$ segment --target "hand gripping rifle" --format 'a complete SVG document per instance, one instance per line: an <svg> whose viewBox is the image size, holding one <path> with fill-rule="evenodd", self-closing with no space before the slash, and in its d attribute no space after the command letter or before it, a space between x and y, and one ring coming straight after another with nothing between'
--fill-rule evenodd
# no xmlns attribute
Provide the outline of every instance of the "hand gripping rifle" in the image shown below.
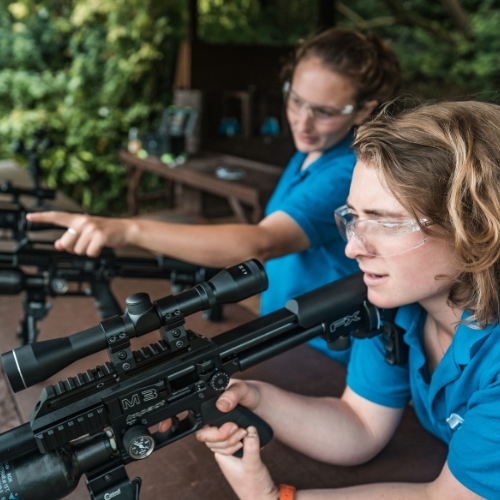
<svg viewBox="0 0 500 500"><path fill-rule="evenodd" d="M212 307L216 304L236 302L267 288L267 277L259 261L252 260L224 270L212 279L174 296L168 296L151 303L147 294L139 293L128 297L126 314L103 321L97 326L71 336L24 346L2 355L5 371L15 392L43 381L76 360L104 349L108 350L110 362L44 388L28 422L0 436L0 495L26 500L45 500L46 493L50 488L51 500L58 500L70 494L84 473L91 500L108 500L116 496L123 500L139 499L140 478L129 481L124 465L149 456L156 450L188 435L208 424L219 426L228 421L235 421L240 427L257 426L263 446L272 438L272 429L256 415L240 406L228 413L218 412L215 402L233 375L318 336L332 342L348 335L364 338L380 334L384 335L388 351L394 357L395 329L389 321L382 322L381 312L366 300L366 290L360 272L289 301L284 308L209 339L184 328L184 318L189 314ZM130 351L130 339L159 329L161 340L134 352ZM168 418L174 419L174 426L166 433L150 432L149 428ZM186 410L189 416L180 421L175 417Z"/></svg>
<svg viewBox="0 0 500 500"><path fill-rule="evenodd" d="M111 280L116 277L169 280L173 288L178 290L193 286L214 276L221 270L205 267L162 256L156 258L118 257L110 248L105 248L97 258L76 255L49 248L23 247L11 252L0 252L0 295L14 295L24 292L23 303L24 316L21 320L18 333L22 345L35 342L38 332L37 321L44 319L52 304L46 302L46 297L69 296L91 296L95 298L95 303L100 315L103 319L122 314L122 310L110 288ZM209 318L214 320L221 319L220 306L213 309ZM20 266L32 266L37 268L37 273L28 273L22 270ZM77 284L76 290L70 290L70 283Z"/></svg>

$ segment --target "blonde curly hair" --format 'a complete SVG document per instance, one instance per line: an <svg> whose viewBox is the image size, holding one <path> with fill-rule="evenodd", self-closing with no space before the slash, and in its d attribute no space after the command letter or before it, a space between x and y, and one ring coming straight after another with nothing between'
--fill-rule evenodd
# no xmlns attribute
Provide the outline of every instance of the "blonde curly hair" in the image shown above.
<svg viewBox="0 0 500 500"><path fill-rule="evenodd" d="M481 328L500 320L500 106L483 102L465 101L425 104L396 113L391 112L392 105L386 105L377 116L358 129L353 147L359 157L379 170L391 191L402 205L418 219L424 215L445 230L445 234L434 232L432 226L421 230L430 236L443 238L456 249L455 266L457 270L449 292L449 304L468 311Z"/></svg>

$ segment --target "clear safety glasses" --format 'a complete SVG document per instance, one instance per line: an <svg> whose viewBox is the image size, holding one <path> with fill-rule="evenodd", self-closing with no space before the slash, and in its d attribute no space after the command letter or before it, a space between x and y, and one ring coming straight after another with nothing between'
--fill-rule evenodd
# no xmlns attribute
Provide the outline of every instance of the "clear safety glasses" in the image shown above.
<svg viewBox="0 0 500 500"><path fill-rule="evenodd" d="M335 211L335 217L337 226L343 238L347 243L353 237L358 245L369 255L385 257L401 254L422 246L429 239L422 232L419 223L425 227L435 224L426 219L414 220L364 220L355 218L350 209L346 204Z"/></svg>
<svg viewBox="0 0 500 500"><path fill-rule="evenodd" d="M291 85L290 81L286 81L283 86L283 97L288 110L297 115L301 115L304 110L316 121L321 122L328 122L340 116L350 114L354 112L356 106L349 104L341 108L332 107L328 106L312 105L299 97L296 93L291 90Z"/></svg>

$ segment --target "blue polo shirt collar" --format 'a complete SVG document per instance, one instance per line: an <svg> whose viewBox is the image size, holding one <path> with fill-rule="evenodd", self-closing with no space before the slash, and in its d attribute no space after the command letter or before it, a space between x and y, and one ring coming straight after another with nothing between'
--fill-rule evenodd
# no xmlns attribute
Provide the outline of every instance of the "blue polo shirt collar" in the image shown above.
<svg viewBox="0 0 500 500"><path fill-rule="evenodd" d="M296 174L301 178L310 174L311 170L319 167L325 164L329 164L332 158L336 158L345 154L349 153L355 135L351 132L343 141L324 151L322 155L312 163L304 170L300 170L301 167L307 155L308 154L300 151L296 152L292 160L296 170Z"/></svg>
<svg viewBox="0 0 500 500"><path fill-rule="evenodd" d="M479 328L476 323L466 324L463 323L459 325L451 346L454 358L458 365L467 365L479 349L483 343L491 333L495 327L494 325L489 326L484 329ZM470 313L466 312L465 311L461 319L465 320L470 317Z"/></svg>
<svg viewBox="0 0 500 500"><path fill-rule="evenodd" d="M450 347L437 367L430 380L427 373L425 354L423 348L423 327L426 317L426 311L417 303L400 308L396 317L396 323L407 331L403 338L413 352L412 357L416 367L420 373L422 382L427 379L428 395L430 401L434 400L441 388L460 377L462 370L461 366L467 365L491 332L494 326L483 329L476 329L464 323L460 324ZM462 314L462 321L471 316L467 311Z"/></svg>
<svg viewBox="0 0 500 500"><path fill-rule="evenodd" d="M458 327L450 348L453 358L458 365L467 365L486 339L496 326L492 325L484 329L476 328L474 323L461 323ZM415 303L400 308L397 314L396 323L406 331L404 338L405 342L410 346L417 347L421 351L421 340L417 332L422 331L418 324L422 322L421 328L426 317L426 312L421 306ZM461 320L465 321L471 316L469 312L465 311L462 316Z"/></svg>

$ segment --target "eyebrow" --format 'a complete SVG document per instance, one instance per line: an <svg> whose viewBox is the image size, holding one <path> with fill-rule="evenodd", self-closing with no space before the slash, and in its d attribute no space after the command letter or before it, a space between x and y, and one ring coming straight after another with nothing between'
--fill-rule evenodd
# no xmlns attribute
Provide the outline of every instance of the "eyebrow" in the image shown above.
<svg viewBox="0 0 500 500"><path fill-rule="evenodd" d="M382 209L378 209L372 208L374 209L368 209L362 210L363 214L379 217L390 218L408 218L408 215L400 212L396 212L389 210ZM350 209L355 210L348 202L346 204Z"/></svg>

